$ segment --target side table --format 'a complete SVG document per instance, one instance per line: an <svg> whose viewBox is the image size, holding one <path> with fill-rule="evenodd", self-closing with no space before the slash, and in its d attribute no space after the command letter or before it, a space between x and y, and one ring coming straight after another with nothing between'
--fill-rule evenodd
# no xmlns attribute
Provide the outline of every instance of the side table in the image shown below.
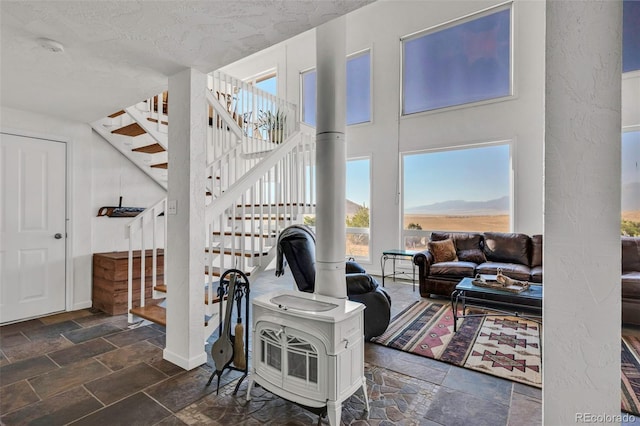
<svg viewBox="0 0 640 426"><path fill-rule="evenodd" d="M408 259L412 261L412 280L413 290L415 293L415 265L412 260L415 253L415 251L410 251L398 249L392 249L383 251L381 259L382 283L383 288L384 286L386 276L387 277L392 277L394 278L399 275L409 275L405 272L396 272L396 260ZM393 273L385 275L385 264L388 259L392 259Z"/></svg>

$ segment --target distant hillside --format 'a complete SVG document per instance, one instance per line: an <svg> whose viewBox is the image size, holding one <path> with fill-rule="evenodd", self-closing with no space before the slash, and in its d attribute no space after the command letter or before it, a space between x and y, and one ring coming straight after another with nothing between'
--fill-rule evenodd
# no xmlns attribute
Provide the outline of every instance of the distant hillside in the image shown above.
<svg viewBox="0 0 640 426"><path fill-rule="evenodd" d="M351 216L355 214L355 213L363 206L352 201L347 199L346 202L346 214L347 216Z"/></svg>
<svg viewBox="0 0 640 426"><path fill-rule="evenodd" d="M507 214L509 210L509 197L505 196L500 198L486 201L476 201L452 200L409 208L405 210L406 213L415 214L424 214L441 215L445 214L468 215Z"/></svg>
<svg viewBox="0 0 640 426"><path fill-rule="evenodd" d="M622 211L627 211L640 210L640 182L634 182L627 184L623 185L622 190L622 199L621 205Z"/></svg>

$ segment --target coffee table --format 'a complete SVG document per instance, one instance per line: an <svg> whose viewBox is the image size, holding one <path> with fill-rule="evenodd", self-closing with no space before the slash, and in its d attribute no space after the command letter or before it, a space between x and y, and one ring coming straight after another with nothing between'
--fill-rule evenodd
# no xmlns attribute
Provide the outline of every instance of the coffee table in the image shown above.
<svg viewBox="0 0 640 426"><path fill-rule="evenodd" d="M507 291L473 285L473 278L468 277L461 280L451 295L451 302L453 311L454 327L454 332L457 332L457 320L461 318L481 316L488 316L507 315L529 319L541 323L542 315L542 308L543 290L541 285L530 285L529 289L520 293L513 293ZM485 312L471 314L467 312L467 307L475 307L483 309ZM462 314L458 315L458 310L459 304L462 304ZM488 312L485 310L490 310L493 312ZM523 310L527 312L522 313Z"/></svg>

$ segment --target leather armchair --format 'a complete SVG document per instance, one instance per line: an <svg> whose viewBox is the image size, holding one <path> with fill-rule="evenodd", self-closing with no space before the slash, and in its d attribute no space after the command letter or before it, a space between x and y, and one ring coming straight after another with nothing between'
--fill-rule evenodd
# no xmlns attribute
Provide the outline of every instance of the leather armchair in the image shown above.
<svg viewBox="0 0 640 426"><path fill-rule="evenodd" d="M302 225L293 225L284 229L279 235L277 245L276 277L284 274L285 258L299 290L312 293L315 288L315 235L309 227ZM351 261L346 262L345 278L347 289L347 296L350 300L365 304L364 316L365 340L381 335L389 325L391 301L389 296L372 276L368 274L358 263Z"/></svg>

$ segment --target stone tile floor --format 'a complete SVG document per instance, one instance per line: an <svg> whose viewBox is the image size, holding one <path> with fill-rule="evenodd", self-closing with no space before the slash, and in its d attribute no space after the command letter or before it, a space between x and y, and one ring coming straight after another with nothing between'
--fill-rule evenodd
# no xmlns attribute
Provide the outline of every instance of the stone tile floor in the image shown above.
<svg viewBox="0 0 640 426"><path fill-rule="evenodd" d="M318 416L296 405L283 400L258 387L254 387L251 402L245 400L247 382L243 381L236 396L232 394L240 374L232 370L222 376L219 395L215 393L215 380L209 388L205 385L213 369L211 357L207 364L187 372L162 359L165 335L164 328L151 324L129 329L125 316L111 316L90 309L60 314L0 327L0 422L4 425L27 424L58 425L221 425L238 424L301 425L318 423ZM541 390L373 344L366 344L365 353L367 383L370 403L370 413L364 412L361 394L357 393L343 405L342 423L352 425L541 425ZM282 277L276 278L271 268L251 280L251 296L285 288L292 288L293 282L289 271ZM386 288L392 296L394 314L419 297L410 284L386 280Z"/></svg>

